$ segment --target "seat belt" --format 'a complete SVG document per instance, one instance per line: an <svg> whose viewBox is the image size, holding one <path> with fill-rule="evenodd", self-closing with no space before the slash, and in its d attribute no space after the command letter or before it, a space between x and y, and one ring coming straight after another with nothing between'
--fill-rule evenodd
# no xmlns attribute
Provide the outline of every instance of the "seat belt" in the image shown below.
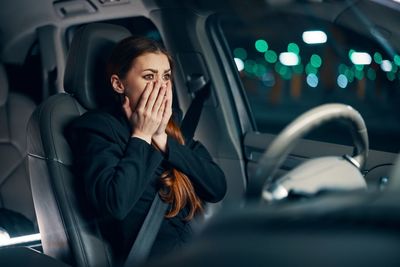
<svg viewBox="0 0 400 267"><path fill-rule="evenodd" d="M197 75L197 76L189 78L187 84L189 91L194 97L182 121L181 126L181 130L187 142L193 139L195 131L199 122L200 116L203 109L204 104L206 100L210 94L210 82L202 75Z"/></svg>
<svg viewBox="0 0 400 267"><path fill-rule="evenodd" d="M149 254L158 233L167 209L168 205L160 199L159 194L156 194L149 211L135 241L131 248L127 258L124 263L124 267L135 267L145 262ZM190 93L194 94L194 98L187 111L181 124L181 130L186 140L187 141L191 140L197 127L204 103L208 97L210 92L210 82L205 80L203 74L189 80L187 85Z"/></svg>
<svg viewBox="0 0 400 267"><path fill-rule="evenodd" d="M131 248L127 258L124 263L124 267L133 267L138 266L146 261L160 228L162 222L166 212L168 204L162 201L158 193L157 193L153 201L149 211L135 241Z"/></svg>

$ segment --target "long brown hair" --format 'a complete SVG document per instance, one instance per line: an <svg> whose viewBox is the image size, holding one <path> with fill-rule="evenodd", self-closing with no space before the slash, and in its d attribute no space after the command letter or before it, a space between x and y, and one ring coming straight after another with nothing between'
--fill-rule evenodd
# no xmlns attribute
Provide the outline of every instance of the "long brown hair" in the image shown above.
<svg viewBox="0 0 400 267"><path fill-rule="evenodd" d="M192 219L196 213L203 210L200 198L198 197L190 180L185 174L176 169L172 168L163 172L160 179L164 187L159 193L162 199L167 203L171 204L172 206L171 210L165 216L169 218L176 216L181 210L187 206L189 208L189 212L185 219L188 220ZM147 53L161 53L167 56L172 71L173 66L173 62L171 57L167 51L156 41L145 37L134 37L132 36L120 41L113 50L109 59L107 69L109 79L114 74L118 75L120 79L124 80L136 58ZM184 139L181 130L171 118L167 124L166 131L167 135L177 140L179 144L184 144Z"/></svg>

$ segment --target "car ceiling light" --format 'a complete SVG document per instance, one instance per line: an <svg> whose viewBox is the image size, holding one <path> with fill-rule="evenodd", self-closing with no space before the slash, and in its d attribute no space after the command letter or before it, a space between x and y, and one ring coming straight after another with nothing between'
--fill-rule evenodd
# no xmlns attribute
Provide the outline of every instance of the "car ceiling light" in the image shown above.
<svg viewBox="0 0 400 267"><path fill-rule="evenodd" d="M291 52L282 52L284 53L280 53L279 57L279 61L284 65L289 66L294 66L298 64L299 62L299 58L295 53Z"/></svg>
<svg viewBox="0 0 400 267"><path fill-rule="evenodd" d="M383 60L380 66L382 70L386 72L390 72L392 69L392 63L388 60Z"/></svg>
<svg viewBox="0 0 400 267"><path fill-rule="evenodd" d="M7 246L14 245L22 243L38 241L42 240L41 239L40 233L36 234L22 236L6 239L4 239L0 240L0 247L3 246Z"/></svg>
<svg viewBox="0 0 400 267"><path fill-rule="evenodd" d="M318 30L314 30L316 31L307 31L303 32L302 37L303 41L308 44L319 44L326 43L327 39L327 36L325 32Z"/></svg>
<svg viewBox="0 0 400 267"><path fill-rule="evenodd" d="M368 65L371 63L372 59L371 57L368 53L364 52L352 52L350 58L354 65Z"/></svg>
<svg viewBox="0 0 400 267"><path fill-rule="evenodd" d="M234 58L235 63L237 68L239 72L243 70L244 68L244 62L239 58Z"/></svg>

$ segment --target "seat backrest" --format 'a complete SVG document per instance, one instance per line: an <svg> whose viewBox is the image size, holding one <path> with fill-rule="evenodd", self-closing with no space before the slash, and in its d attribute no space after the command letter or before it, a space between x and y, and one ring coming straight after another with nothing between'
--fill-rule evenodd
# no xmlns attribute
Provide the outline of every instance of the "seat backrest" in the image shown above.
<svg viewBox="0 0 400 267"><path fill-rule="evenodd" d="M75 33L68 55L64 81L65 92L52 96L46 100L36 109L29 122L28 131L28 149L29 169L32 191L44 253L74 266L112 266L113 262L112 254L107 243L102 237L94 215L85 200L82 182L74 174L72 168L73 159L71 150L64 136L65 128L70 122L84 113L89 109L93 109L100 105L106 96L97 94L111 89L106 86L105 64L114 45L122 39L130 35L129 31L123 27L99 23L84 26Z"/></svg>
<svg viewBox="0 0 400 267"><path fill-rule="evenodd" d="M32 100L21 94L9 92L9 86L6 72L3 65L0 63L0 224L7 222L5 221L14 222L19 218L25 217L31 221L29 229L25 229L18 230L19 225L0 225L8 231L11 236L26 234L33 234L34 228L36 221L26 163L26 129L28 120L36 106ZM16 218L7 218L11 216Z"/></svg>

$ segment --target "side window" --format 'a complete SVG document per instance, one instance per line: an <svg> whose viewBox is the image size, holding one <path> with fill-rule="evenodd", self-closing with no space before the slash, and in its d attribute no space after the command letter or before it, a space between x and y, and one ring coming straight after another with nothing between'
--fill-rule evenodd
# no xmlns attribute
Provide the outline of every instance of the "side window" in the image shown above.
<svg viewBox="0 0 400 267"><path fill-rule="evenodd" d="M43 99L43 94L42 90L43 86L42 73L42 65L38 43L39 42L35 42L30 49L25 59L25 61L21 64L4 64L7 72L9 87L11 92L19 93L28 97L33 100L36 104L40 103Z"/></svg>
<svg viewBox="0 0 400 267"><path fill-rule="evenodd" d="M369 132L371 149L390 151L397 153L400 149L399 141L400 131L400 92L399 88L400 74L400 58L398 54L390 55L375 41L348 29L332 23L300 15L294 15L270 14L261 18L244 20L228 18L222 21L221 25L235 61L246 94L259 132L277 133L300 114L320 104L336 102L349 104L359 111L366 122ZM309 139L351 145L351 137L342 125L332 123L317 130L309 135Z"/></svg>

